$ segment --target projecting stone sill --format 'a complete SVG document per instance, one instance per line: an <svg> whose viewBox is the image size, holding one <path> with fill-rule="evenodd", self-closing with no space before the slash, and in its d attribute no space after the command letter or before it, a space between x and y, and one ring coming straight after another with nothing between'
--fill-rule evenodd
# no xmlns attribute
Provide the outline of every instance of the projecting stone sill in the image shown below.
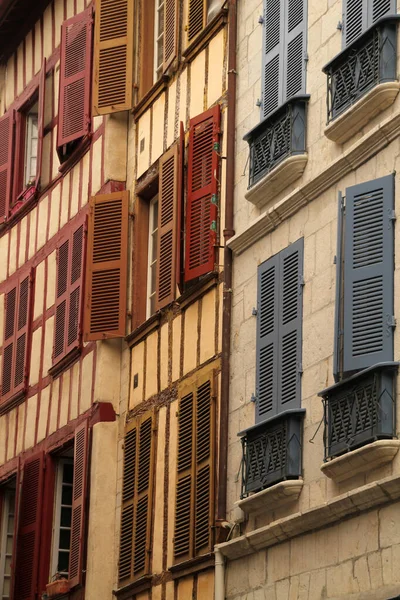
<svg viewBox="0 0 400 600"><path fill-rule="evenodd" d="M328 477L338 482L344 481L355 475L368 472L392 461L400 448L400 440L379 440L365 446L342 455L322 464L321 471Z"/></svg>
<svg viewBox="0 0 400 600"><path fill-rule="evenodd" d="M348 516L359 513L365 510L400 499L400 475L385 478L334 498L328 502L303 512L298 512L285 518L277 520L266 526L250 532L244 535L217 546L223 555L232 560L255 553L262 549L270 547L295 537L337 522Z"/></svg>
<svg viewBox="0 0 400 600"><path fill-rule="evenodd" d="M236 503L246 514L254 516L269 512L277 508L294 502L298 499L303 487L303 479L289 480L280 482L268 488L254 494Z"/></svg>
<svg viewBox="0 0 400 600"><path fill-rule="evenodd" d="M259 207L266 205L269 201L296 180L301 177L307 164L308 157L307 153L297 155L293 155L286 158L269 172L259 181L251 187L245 195L246 200Z"/></svg>
<svg viewBox="0 0 400 600"><path fill-rule="evenodd" d="M397 81L393 81L379 84L372 89L364 96L353 105L347 109L327 126L324 133L327 138L339 144L343 143L352 137L377 115L385 110L394 103L400 88L400 83Z"/></svg>

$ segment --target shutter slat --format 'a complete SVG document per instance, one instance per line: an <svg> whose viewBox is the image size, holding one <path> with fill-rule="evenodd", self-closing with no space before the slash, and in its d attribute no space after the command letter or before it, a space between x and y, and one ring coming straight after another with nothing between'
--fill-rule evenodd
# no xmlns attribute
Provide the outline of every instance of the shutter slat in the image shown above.
<svg viewBox="0 0 400 600"><path fill-rule="evenodd" d="M178 286L180 292L182 292L183 274L183 250L184 230L183 232L184 215L183 211L184 207L184 179L185 157L185 135L183 121L180 125L179 154L178 167L178 187L177 192L178 196L177 201L177 240L176 263L176 283Z"/></svg>
<svg viewBox="0 0 400 600"><path fill-rule="evenodd" d="M45 99L46 77L46 59L44 59L40 76L39 92L38 109L38 141L36 171L36 176L35 187L39 190L41 176L43 148L44 130L45 106Z"/></svg>
<svg viewBox="0 0 400 600"><path fill-rule="evenodd" d="M195 434L194 395L192 390L191 392L181 397L179 403L178 442L177 473L176 505L175 510L174 549L174 557L175 561L180 561L191 557L192 538L193 534L192 527L193 527L192 518L194 486L194 454Z"/></svg>
<svg viewBox="0 0 400 600"><path fill-rule="evenodd" d="M8 215L11 201L12 187L12 168L14 152L14 125L15 119L14 112L13 109L0 118L0 138L1 142L0 147L0 223L4 222Z"/></svg>

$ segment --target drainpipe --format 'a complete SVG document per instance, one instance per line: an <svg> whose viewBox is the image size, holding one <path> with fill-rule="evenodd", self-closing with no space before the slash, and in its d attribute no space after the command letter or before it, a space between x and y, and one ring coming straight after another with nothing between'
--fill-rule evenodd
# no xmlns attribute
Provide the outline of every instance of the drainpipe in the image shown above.
<svg viewBox="0 0 400 600"><path fill-rule="evenodd" d="M224 558L221 552L218 547L215 547L215 577L214 600L225 600L225 569Z"/></svg>

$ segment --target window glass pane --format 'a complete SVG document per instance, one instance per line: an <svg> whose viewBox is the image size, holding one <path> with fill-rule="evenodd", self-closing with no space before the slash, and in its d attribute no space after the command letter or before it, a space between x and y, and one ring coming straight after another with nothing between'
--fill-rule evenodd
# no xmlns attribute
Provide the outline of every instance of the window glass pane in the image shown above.
<svg viewBox="0 0 400 600"><path fill-rule="evenodd" d="M10 578L6 577L4 580L3 587L3 596L9 597L10 593Z"/></svg>
<svg viewBox="0 0 400 600"><path fill-rule="evenodd" d="M61 504L66 505L71 505L72 507L72 486L68 485L64 485L62 489L62 495Z"/></svg>
<svg viewBox="0 0 400 600"><path fill-rule="evenodd" d="M69 529L61 529L60 532L60 549L64 549L69 550L70 548L70 535L71 533Z"/></svg>
<svg viewBox="0 0 400 600"><path fill-rule="evenodd" d="M72 511L72 509L68 507L62 507L61 510L60 525L63 527L71 527Z"/></svg>
<svg viewBox="0 0 400 600"><path fill-rule="evenodd" d="M6 553L8 554L12 554L13 548L13 536L9 535L7 536L6 549Z"/></svg>
<svg viewBox="0 0 400 600"><path fill-rule="evenodd" d="M152 261L153 263L157 256L157 246L158 238L157 233L153 233L152 238L152 252L151 263Z"/></svg>
<svg viewBox="0 0 400 600"><path fill-rule="evenodd" d="M7 556L5 562L5 572L7 573L11 573L11 562L12 560L11 556Z"/></svg>
<svg viewBox="0 0 400 600"><path fill-rule="evenodd" d="M58 557L58 572L61 573L68 573L69 565L69 552L64 552L60 551Z"/></svg>
<svg viewBox="0 0 400 600"><path fill-rule="evenodd" d="M63 480L66 483L73 483L73 464L71 463L67 463L64 465Z"/></svg>

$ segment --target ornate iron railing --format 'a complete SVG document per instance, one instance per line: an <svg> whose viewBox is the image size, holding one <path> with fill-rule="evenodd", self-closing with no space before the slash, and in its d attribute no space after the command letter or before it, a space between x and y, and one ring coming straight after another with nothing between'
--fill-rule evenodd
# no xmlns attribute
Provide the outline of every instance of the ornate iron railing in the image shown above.
<svg viewBox="0 0 400 600"><path fill-rule="evenodd" d="M382 363L361 372L325 390L319 394L323 399L325 429L324 433L325 455L325 460L379 439L392 439L395 435L395 421L394 386L397 369L397 363Z"/></svg>
<svg viewBox="0 0 400 600"><path fill-rule="evenodd" d="M397 22L393 16L381 19L325 66L323 70L327 75L327 117L328 123L342 113L371 89L380 83L397 80Z"/></svg>
<svg viewBox="0 0 400 600"><path fill-rule="evenodd" d="M249 132L243 139L248 142L250 150L249 189L251 187L267 174L284 159L291 155L305 153L306 135L306 106L309 96L299 96L290 100L280 107Z"/></svg>
<svg viewBox="0 0 400 600"><path fill-rule="evenodd" d="M243 453L242 462L242 485L241 498L246 497L249 493L259 491L282 480L298 478L301 474L302 440L302 420L305 410L289 411L270 420L252 427L245 431L240 433Z"/></svg>

